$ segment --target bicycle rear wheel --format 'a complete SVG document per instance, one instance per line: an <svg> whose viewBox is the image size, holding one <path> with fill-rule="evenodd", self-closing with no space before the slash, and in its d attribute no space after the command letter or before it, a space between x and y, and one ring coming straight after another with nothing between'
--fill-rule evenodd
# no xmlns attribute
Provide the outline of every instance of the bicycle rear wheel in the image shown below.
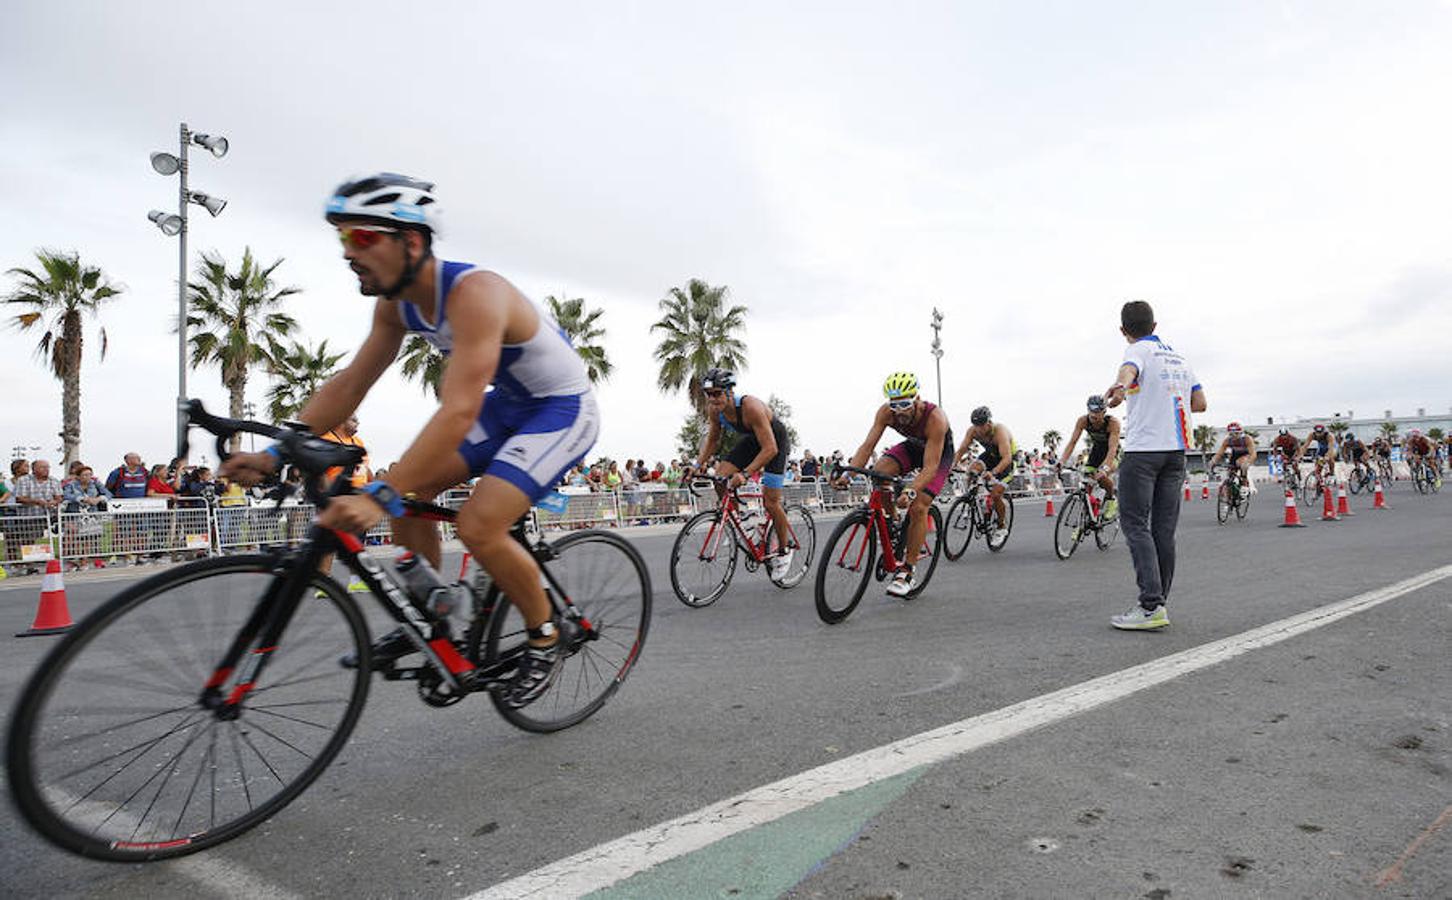
<svg viewBox="0 0 1452 900"><path fill-rule="evenodd" d="M986 542L989 550L996 553L1004 548L1011 534L1014 520L1014 504L1011 497L1004 496L1004 520L1001 532L991 531L986 535Z"/></svg>
<svg viewBox="0 0 1452 900"><path fill-rule="evenodd" d="M5 751L11 789L23 817L55 845L90 858L136 862L185 855L226 841L265 821L292 801L328 766L346 742L366 700L369 681L368 636L357 606L333 579L314 574L280 640L232 719L220 718L201 698L210 683L226 698L247 675L216 668L235 639L243 641L245 662L258 652L255 632L248 636L248 619L277 578L275 557L263 555L206 559L164 572L128 588L81 621L48 654L20 694ZM349 651L359 655L359 668L341 669L336 657Z"/></svg>
<svg viewBox="0 0 1452 900"><path fill-rule="evenodd" d="M512 724L526 731L547 733L573 726L598 711L617 691L635 664L647 635L652 609L652 590L645 562L631 544L613 532L582 531L568 534L549 545L553 556L542 563L580 617L569 615L565 601L549 588L560 631L561 650L547 690L529 705L517 709L506 706L499 694L489 693L499 713ZM519 657L527 641L525 621L513 604L502 596L488 626L484 660L487 664ZM478 661L479 646L468 647L471 658Z"/></svg>
<svg viewBox="0 0 1452 900"><path fill-rule="evenodd" d="M776 586L785 589L795 587L807 576L815 553L815 522L809 511L799 504L792 504L785 507L790 537L794 552L790 568L780 579L770 579ZM768 530L767 549L768 554L775 554L780 548L775 528L771 526Z"/></svg>
<svg viewBox="0 0 1452 900"><path fill-rule="evenodd" d="M973 508L967 496L960 496L949 505L947 513L943 518L944 526L941 538L943 546L943 553L949 561L955 561L961 558L971 542L974 533Z"/></svg>
<svg viewBox="0 0 1452 900"><path fill-rule="evenodd" d="M678 599L688 607L699 608L711 605L725 593L733 577L739 551L736 539L729 533L730 527L721 517L718 510L708 510L697 514L688 520L679 533L672 548L669 569L672 588Z"/></svg>
<svg viewBox="0 0 1452 900"><path fill-rule="evenodd" d="M910 599L918 596L927 586L935 570L942 547L941 539L943 528L941 512L935 505L929 505L928 510L928 518L927 525L917 561L914 567L912 585L906 596Z"/></svg>
<svg viewBox="0 0 1452 900"><path fill-rule="evenodd" d="M877 538L871 515L865 508L850 513L840 521L829 538L818 566L815 589L815 600L819 619L828 624L838 624L851 613L860 600L873 573L876 560Z"/></svg>
<svg viewBox="0 0 1452 900"><path fill-rule="evenodd" d="M1083 537L1087 522L1087 511L1083 495L1076 492L1068 496L1061 507L1054 528L1054 547L1057 557L1063 561L1071 557Z"/></svg>

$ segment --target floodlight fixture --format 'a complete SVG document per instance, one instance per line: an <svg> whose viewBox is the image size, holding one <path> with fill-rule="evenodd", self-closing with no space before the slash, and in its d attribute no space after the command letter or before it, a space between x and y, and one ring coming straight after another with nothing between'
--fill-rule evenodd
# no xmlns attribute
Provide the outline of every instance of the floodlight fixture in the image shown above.
<svg viewBox="0 0 1452 900"><path fill-rule="evenodd" d="M158 151L150 154L151 167L160 175L167 176L175 174L179 171L181 164L179 158L169 153Z"/></svg>
<svg viewBox="0 0 1452 900"><path fill-rule="evenodd" d="M193 134L192 141L210 151L216 159L225 156L229 148L228 140L224 137L205 134Z"/></svg>
<svg viewBox="0 0 1452 900"><path fill-rule="evenodd" d="M148 219L154 223L165 234L169 236L175 236L183 230L183 218L177 215L158 210L153 210L148 213Z"/></svg>
<svg viewBox="0 0 1452 900"><path fill-rule="evenodd" d="M214 217L219 216L227 204L226 200L200 192L191 192L189 198L191 202L202 206Z"/></svg>

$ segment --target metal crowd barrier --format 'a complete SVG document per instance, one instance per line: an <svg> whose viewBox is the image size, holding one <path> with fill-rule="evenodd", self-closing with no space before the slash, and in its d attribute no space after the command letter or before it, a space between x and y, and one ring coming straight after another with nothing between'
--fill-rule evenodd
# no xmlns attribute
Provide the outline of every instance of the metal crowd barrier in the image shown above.
<svg viewBox="0 0 1452 900"><path fill-rule="evenodd" d="M112 502L106 511L40 513L22 509L0 517L0 565L33 564L52 558L74 561L118 557L237 552L296 543L304 536L315 511L311 504L288 502L280 506L267 502L227 505L183 498L172 501L154 499ZM688 488L565 493L562 510L536 509L537 522L543 530L593 527L630 527L682 521L715 503L710 481L697 482L698 498ZM857 477L841 490L824 478L807 478L784 485L783 498L817 512L841 511L865 503L872 488L866 479ZM1009 495L1021 498L1059 492L1072 484L1073 474L1066 471L1063 486L1051 475L1019 480ZM366 543L376 545L393 542L387 519L366 534ZM456 510L471 493L461 488L441 494L437 502ZM961 477L954 475L954 486L943 491L938 502L949 503L961 490ZM444 525L444 539L453 537L453 526ZM757 503L750 489L744 492L748 503Z"/></svg>

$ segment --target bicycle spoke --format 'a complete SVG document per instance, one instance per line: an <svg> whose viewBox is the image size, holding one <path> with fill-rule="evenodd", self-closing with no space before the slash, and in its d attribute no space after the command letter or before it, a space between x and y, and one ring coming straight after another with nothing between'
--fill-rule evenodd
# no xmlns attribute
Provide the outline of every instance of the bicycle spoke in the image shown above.
<svg viewBox="0 0 1452 900"><path fill-rule="evenodd" d="M293 716L275 712L270 709L248 705L247 710L273 716L282 719L324 730L328 730L331 726ZM261 726L254 722L253 725L261 730Z"/></svg>

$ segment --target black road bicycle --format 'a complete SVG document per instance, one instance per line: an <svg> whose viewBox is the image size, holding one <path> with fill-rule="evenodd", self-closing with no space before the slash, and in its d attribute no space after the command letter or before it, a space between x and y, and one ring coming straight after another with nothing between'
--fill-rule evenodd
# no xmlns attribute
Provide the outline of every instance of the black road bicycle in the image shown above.
<svg viewBox="0 0 1452 900"><path fill-rule="evenodd" d="M1093 490L1097 486L1092 473L1086 472L1081 475L1078 486L1067 494L1056 518L1053 537L1055 553L1060 560L1068 560L1085 537L1092 533L1100 551L1109 549L1119 532L1118 515L1106 519L1103 514L1103 502Z"/></svg>
<svg viewBox="0 0 1452 900"><path fill-rule="evenodd" d="M997 518L993 510L992 499L981 476L968 472L963 493L949 505L944 517L943 554L952 562L962 557L975 534L983 535L987 548L994 553L1004 548L1011 533L1014 519L1013 499L1005 494L1003 498L1005 511L1002 532L997 529Z"/></svg>
<svg viewBox="0 0 1452 900"><path fill-rule="evenodd" d="M1239 469L1232 466L1222 478L1216 496L1216 516L1219 524L1225 524L1233 512L1237 520L1243 521L1248 514L1251 496L1249 487L1241 484ZM1216 475L1216 471L1213 467L1209 476L1213 479Z"/></svg>
<svg viewBox="0 0 1452 900"><path fill-rule="evenodd" d="M563 643L549 689L526 707L512 708L490 689L509 679L527 642L523 619L494 584L473 595L472 619L460 639L436 636L433 615L412 601L398 577L367 556L359 537L313 525L299 547L255 554L204 559L163 572L126 589L84 618L53 647L20 693L7 740L6 762L12 794L23 817L51 842L87 857L118 861L156 860L195 852L234 838L280 811L326 769L346 742L366 702L372 673L369 633L356 602L336 580L318 571L319 561L331 551L366 585L422 655L417 668L383 667L384 679L413 681L423 702L441 708L484 690L507 721L527 731L549 732L575 725L601 708L629 675L647 635L652 597L648 571L638 552L616 534L581 530L547 543L517 525L512 533L539 564ZM191 423L216 434L219 457L226 459L226 438L244 432L276 438L282 459L304 471L309 499L319 506L351 490L349 474L363 452L297 430L211 416L194 400L186 407ZM452 509L409 501L408 516L452 522ZM345 469L325 491L318 488L321 473L336 465ZM355 654L356 668L339 665L343 653Z"/></svg>

